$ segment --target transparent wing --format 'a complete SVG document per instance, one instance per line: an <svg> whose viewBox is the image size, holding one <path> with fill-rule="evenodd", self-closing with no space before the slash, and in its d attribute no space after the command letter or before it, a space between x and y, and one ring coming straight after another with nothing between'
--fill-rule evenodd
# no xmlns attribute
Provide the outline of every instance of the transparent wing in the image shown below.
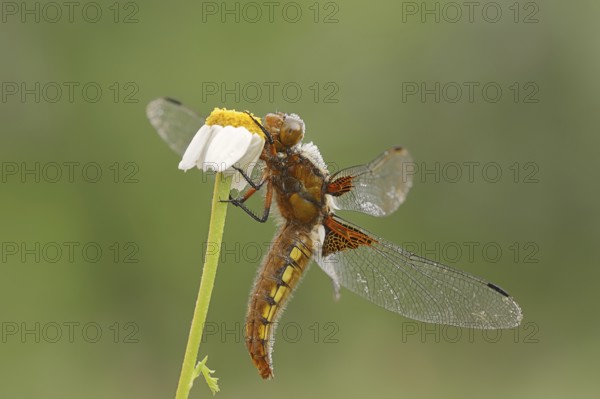
<svg viewBox="0 0 600 399"><path fill-rule="evenodd" d="M157 131L163 140L178 154L183 155L193 137L204 123L204 119L193 111L187 108L177 101L169 98L158 98L149 103L146 109L147 116L151 124Z"/></svg>
<svg viewBox="0 0 600 399"><path fill-rule="evenodd" d="M521 309L514 299L499 287L479 278L436 262L420 257L346 222L341 221L336 218L329 218L325 220L326 234L322 250L315 257L316 262L334 281L337 291L342 286L384 308L410 318L431 323L486 329L512 328L520 324L522 317Z"/></svg>
<svg viewBox="0 0 600 399"><path fill-rule="evenodd" d="M396 211L405 198L412 184L412 160L407 150L397 147L386 151L373 161L366 165L351 167L340 171L331 176L327 191L332 197L334 208L341 210L349 210L361 212L375 216L386 216Z"/></svg>

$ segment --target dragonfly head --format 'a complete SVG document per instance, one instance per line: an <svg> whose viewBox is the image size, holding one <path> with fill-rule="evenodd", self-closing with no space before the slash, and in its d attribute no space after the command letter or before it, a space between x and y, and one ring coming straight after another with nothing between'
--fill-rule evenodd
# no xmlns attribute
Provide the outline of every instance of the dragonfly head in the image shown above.
<svg viewBox="0 0 600 399"><path fill-rule="evenodd" d="M265 127L271 134L276 144L277 150L280 151L290 148L300 143L304 136L305 126L301 118L297 114L271 113L265 117Z"/></svg>

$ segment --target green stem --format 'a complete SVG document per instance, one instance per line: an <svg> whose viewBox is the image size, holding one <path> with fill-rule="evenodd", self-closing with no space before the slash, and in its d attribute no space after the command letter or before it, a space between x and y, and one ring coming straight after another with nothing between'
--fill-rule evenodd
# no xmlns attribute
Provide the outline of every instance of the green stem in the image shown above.
<svg viewBox="0 0 600 399"><path fill-rule="evenodd" d="M180 399L187 399L194 380L198 375L195 370L204 325L206 318L214 284L218 264L227 209L227 203L218 201L222 198L228 198L231 184L231 177L226 177L219 173L215 177L215 184L212 203L211 216L207 241L207 250L197 299L189 335L181 372L175 398Z"/></svg>

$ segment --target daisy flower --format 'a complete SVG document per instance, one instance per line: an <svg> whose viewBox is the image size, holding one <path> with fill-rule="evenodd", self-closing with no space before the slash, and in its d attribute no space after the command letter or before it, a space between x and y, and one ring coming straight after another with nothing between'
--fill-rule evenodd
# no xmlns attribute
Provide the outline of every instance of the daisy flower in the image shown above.
<svg viewBox="0 0 600 399"><path fill-rule="evenodd" d="M241 191L248 183L234 167L241 169L249 176L262 152L265 141L265 135L249 114L232 110L215 108L211 114L206 118L205 123L198 131L188 146L179 165L179 169L186 171L194 167L201 169L205 172L211 170L233 176L232 188ZM259 123L261 118L254 117Z"/></svg>

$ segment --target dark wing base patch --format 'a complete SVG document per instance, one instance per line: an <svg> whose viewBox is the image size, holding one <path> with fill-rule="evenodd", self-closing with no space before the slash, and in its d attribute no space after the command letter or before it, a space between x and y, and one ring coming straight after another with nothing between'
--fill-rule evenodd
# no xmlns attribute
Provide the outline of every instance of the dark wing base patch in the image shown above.
<svg viewBox="0 0 600 399"><path fill-rule="evenodd" d="M329 216L324 220L324 224L326 233L324 241L322 255L327 256L333 253L342 251L346 249L355 249L362 245L372 245L378 241L357 229L351 226L342 223Z"/></svg>

